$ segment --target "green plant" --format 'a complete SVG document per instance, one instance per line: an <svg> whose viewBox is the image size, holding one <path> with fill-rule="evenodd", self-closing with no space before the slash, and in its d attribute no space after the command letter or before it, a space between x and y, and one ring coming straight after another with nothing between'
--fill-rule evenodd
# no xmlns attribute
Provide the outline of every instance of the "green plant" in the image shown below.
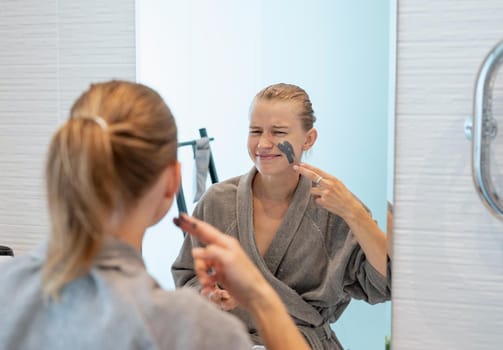
<svg viewBox="0 0 503 350"><path fill-rule="evenodd" d="M385 336L385 350L391 350L391 341L390 336Z"/></svg>

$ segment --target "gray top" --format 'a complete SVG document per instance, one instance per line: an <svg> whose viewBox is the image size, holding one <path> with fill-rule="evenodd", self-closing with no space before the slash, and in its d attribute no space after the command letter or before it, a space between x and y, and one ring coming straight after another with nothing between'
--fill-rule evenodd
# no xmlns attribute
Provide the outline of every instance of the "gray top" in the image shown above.
<svg viewBox="0 0 503 350"><path fill-rule="evenodd" d="M283 220L264 257L261 256L256 245L253 228L253 198L251 185L256 172L254 167L248 174L211 186L196 207L193 215L214 225L224 232L237 238L247 253L281 297L297 325L313 349L343 349L329 325L338 319L352 298L361 299L373 304L390 299L390 286L386 278L376 271L366 259L365 255L345 221L339 217L316 205L309 192L312 186L311 181L302 176ZM187 237L181 251L172 268L176 286L198 286L193 269L193 261L190 250L193 244L198 244ZM238 308L232 311L246 323L254 343L262 343L248 314L243 310Z"/></svg>
<svg viewBox="0 0 503 350"><path fill-rule="evenodd" d="M59 301L43 302L40 281L42 265L45 257L45 247L40 247L32 253L0 264L1 285L0 290L0 349L122 349L238 349L249 350L252 345L242 324L235 318L219 310L194 292L186 289L170 292L162 290L156 281L147 274L142 258L138 251L121 241L109 238L89 273L64 287Z"/></svg>

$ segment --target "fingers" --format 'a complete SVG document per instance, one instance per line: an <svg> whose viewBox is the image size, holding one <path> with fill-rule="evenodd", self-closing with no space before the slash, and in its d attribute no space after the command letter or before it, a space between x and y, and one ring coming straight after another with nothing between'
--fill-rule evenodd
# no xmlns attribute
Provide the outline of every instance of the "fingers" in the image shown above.
<svg viewBox="0 0 503 350"><path fill-rule="evenodd" d="M210 245L204 248L197 247L192 249L192 253L195 263L195 270L196 268L200 269L201 274L205 273L205 275L214 279L216 278L218 274L222 270L221 266L229 263L229 252L225 248L219 247L215 245Z"/></svg>
<svg viewBox="0 0 503 350"><path fill-rule="evenodd" d="M211 225L207 223L192 217L190 217L186 214L181 214L178 218L174 218L172 221L184 231L190 234L196 238L200 241L205 244L213 244L218 245L223 247L227 247L229 243L229 237L221 232L217 229Z"/></svg>
<svg viewBox="0 0 503 350"><path fill-rule="evenodd" d="M322 188L318 187L313 187L312 189L311 187L310 193L315 196L321 196L325 194L326 192L326 190Z"/></svg>
<svg viewBox="0 0 503 350"><path fill-rule="evenodd" d="M216 303L217 301L218 303L219 299L216 292L217 292L215 288L207 287L201 289L201 294L211 301Z"/></svg>
<svg viewBox="0 0 503 350"><path fill-rule="evenodd" d="M216 283L216 273L210 273L211 269L215 270L214 266L217 262L214 262L199 258L194 258L194 270L198 278L200 283L204 288L209 286L213 287ZM194 248L194 250L199 249L203 249L201 248Z"/></svg>
<svg viewBox="0 0 503 350"><path fill-rule="evenodd" d="M232 266L235 261L235 254L237 249L234 250L212 244L211 244L203 248L193 248L192 253L194 260L194 269L202 286L215 286L219 283L223 283L225 288L225 283L227 279L227 273L229 266Z"/></svg>
<svg viewBox="0 0 503 350"><path fill-rule="evenodd" d="M294 166L294 169L298 171L303 175L314 181L320 176L326 179L334 177L330 174L316 167L306 163L299 163L298 165Z"/></svg>
<svg viewBox="0 0 503 350"><path fill-rule="evenodd" d="M331 182L337 179L331 175L315 167L308 165L304 164L300 164L293 167L297 172L311 180L315 186L326 185Z"/></svg>
<svg viewBox="0 0 503 350"><path fill-rule="evenodd" d="M201 294L203 295L216 305L223 310L228 311L234 309L238 305L235 299L225 290L221 290L214 286L213 288L206 287L201 290Z"/></svg>
<svg viewBox="0 0 503 350"><path fill-rule="evenodd" d="M237 304L236 300L231 297L227 298L229 299L222 299L220 303L220 306L222 310L229 311L235 308L236 308Z"/></svg>
<svg viewBox="0 0 503 350"><path fill-rule="evenodd" d="M313 181L314 183L319 176L317 173L300 165L295 165L294 164L293 169L302 175Z"/></svg>
<svg viewBox="0 0 503 350"><path fill-rule="evenodd" d="M218 305L222 302L222 298L220 294L218 289L214 286L213 287L209 287L203 288L200 293L212 302Z"/></svg>
<svg viewBox="0 0 503 350"><path fill-rule="evenodd" d="M229 250L225 247L221 247L217 245L211 244L204 248L193 248L192 253L194 259L201 259L207 261L212 261L216 262L217 261L221 264L225 264L229 263L229 258L230 260L229 254L233 252Z"/></svg>

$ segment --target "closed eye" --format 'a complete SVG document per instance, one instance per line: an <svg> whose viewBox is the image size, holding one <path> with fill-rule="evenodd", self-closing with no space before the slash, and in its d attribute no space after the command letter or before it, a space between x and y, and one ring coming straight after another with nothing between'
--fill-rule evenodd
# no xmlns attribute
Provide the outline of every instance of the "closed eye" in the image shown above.
<svg viewBox="0 0 503 350"><path fill-rule="evenodd" d="M249 131L249 135L253 137L257 137L261 135L262 135L263 131L259 129L252 129Z"/></svg>

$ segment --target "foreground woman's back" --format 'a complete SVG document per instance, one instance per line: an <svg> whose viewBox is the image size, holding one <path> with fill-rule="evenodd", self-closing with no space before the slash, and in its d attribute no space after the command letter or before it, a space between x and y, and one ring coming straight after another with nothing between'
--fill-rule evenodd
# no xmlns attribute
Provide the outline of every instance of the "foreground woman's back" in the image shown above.
<svg viewBox="0 0 503 350"><path fill-rule="evenodd" d="M89 273L66 286L57 302L45 302L42 297L40 281L40 272L44 261L45 247L41 246L31 254L13 259L1 265L2 286L0 290L0 302L2 313L0 332L0 349L124 349L244 349L249 350L251 346L242 325L235 319L219 311L192 291L186 290L166 292L147 274L141 256L133 248L115 239L110 239L105 243L104 254L99 254Z"/></svg>

